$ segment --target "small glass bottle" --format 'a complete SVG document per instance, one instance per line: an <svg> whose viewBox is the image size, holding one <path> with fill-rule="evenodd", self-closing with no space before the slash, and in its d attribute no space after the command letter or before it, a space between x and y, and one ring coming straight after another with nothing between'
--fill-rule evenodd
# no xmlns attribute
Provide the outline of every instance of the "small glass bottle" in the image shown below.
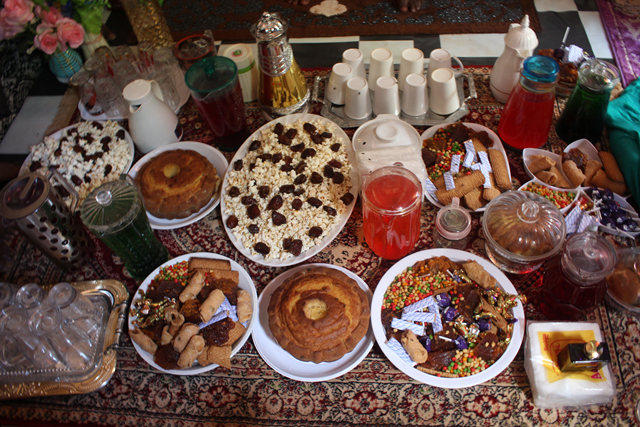
<svg viewBox="0 0 640 427"><path fill-rule="evenodd" d="M554 89L559 77L559 66L555 60L546 56L536 55L527 58L523 63L519 82L511 92L506 102L498 127L499 136L509 147L519 150L526 148L539 148L547 142L552 122L555 97Z"/></svg>
<svg viewBox="0 0 640 427"><path fill-rule="evenodd" d="M556 124L556 131L558 135L564 142L569 143L584 138L595 144L601 139L604 127L604 121L608 106L611 92L620 80L620 71L610 63L596 59L584 61L579 67L577 84L568 101L562 114Z"/></svg>
<svg viewBox="0 0 640 427"><path fill-rule="evenodd" d="M467 211L459 206L459 198L453 198L452 204L440 209L436 217L433 236L434 242L434 247L439 248L444 248L464 250L469 240L469 234L471 227L471 216Z"/></svg>

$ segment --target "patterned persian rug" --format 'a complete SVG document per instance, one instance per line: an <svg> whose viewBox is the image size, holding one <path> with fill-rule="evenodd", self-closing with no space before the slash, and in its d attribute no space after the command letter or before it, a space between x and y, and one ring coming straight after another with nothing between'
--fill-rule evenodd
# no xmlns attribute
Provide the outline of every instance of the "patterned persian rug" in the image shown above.
<svg viewBox="0 0 640 427"><path fill-rule="evenodd" d="M597 0L598 7L607 36L617 64L622 74L622 83L624 87L640 76L640 0Z"/></svg>
<svg viewBox="0 0 640 427"><path fill-rule="evenodd" d="M263 11L278 12L290 25L288 35L292 37L322 37L376 35L403 35L481 33L507 33L509 23L520 21L525 14L529 15L532 28L537 31L541 29L532 0L424 0L421 11L402 13L398 11L397 0L311 0L308 6L292 6L285 0L194 0L187 2L179 0L164 0L163 11L174 37L211 29L216 40L236 40L253 38L248 30L260 17ZM331 5L345 11L335 16L328 16L311 13L321 4L325 11Z"/></svg>
<svg viewBox="0 0 640 427"><path fill-rule="evenodd" d="M612 367L616 379L617 397L610 405L579 410L541 410L534 405L521 351L507 369L491 381L464 389L441 389L417 382L394 367L376 344L364 360L352 371L332 380L318 383L294 381L272 370L259 355L251 338L232 360L232 369L219 368L197 376L170 376L151 368L137 353L126 333L118 350L116 373L104 387L85 394L0 401L0 425L111 427L116 426L159 427L177 426L186 427L281 427L310 426L323 427L378 426L537 427L556 425L590 427L632 425L636 400L640 395L640 373L637 368L640 361L640 318L619 313L604 305L591 313L588 320L599 323L612 354ZM8 235L12 264L0 274L0 280L13 283L50 283L111 278L123 281L133 298L139 285L126 272L120 259L98 242L95 256L79 269L65 272L56 267L18 233ZM234 259L251 275L259 293L285 269L262 266L240 255L226 236L218 208L196 223L174 230L158 230L157 235L173 256L204 251L217 253ZM360 201L344 228L330 245L306 262L337 264L357 274L374 290L383 275L394 263L375 256L363 241ZM467 68L474 77L478 98L469 102L471 111L464 120L496 130L502 108L492 97L489 84L490 68ZM185 131L184 139L213 143L211 133L202 120L192 100L179 111ZM429 203L423 203L421 233L415 251L433 247L433 224L437 209ZM526 275L508 275L518 291L536 299L535 290L541 284L542 270ZM485 256L480 214L474 214L470 241L466 251ZM508 152L512 176L521 182L527 179L519 153ZM255 103L248 106L248 125L254 130L266 123ZM545 148L558 153L565 147L553 131ZM325 76L329 70L305 70L307 81L311 86L317 76ZM544 319L531 304L526 307L527 321ZM319 113L321 104L313 103L310 111ZM563 100L555 108L556 119L562 109ZM352 137L355 129L347 129L347 134ZM607 235L612 244L621 243Z"/></svg>

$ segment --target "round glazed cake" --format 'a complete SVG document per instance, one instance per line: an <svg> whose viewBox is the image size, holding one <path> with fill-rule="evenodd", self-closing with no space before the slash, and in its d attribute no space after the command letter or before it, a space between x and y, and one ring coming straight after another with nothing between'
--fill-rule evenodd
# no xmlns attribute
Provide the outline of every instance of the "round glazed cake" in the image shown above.
<svg viewBox="0 0 640 427"><path fill-rule="evenodd" d="M367 296L358 283L336 269L318 267L305 269L288 278L272 295L268 308L270 330L280 345L293 356L303 361L310 361L315 363L335 361L354 349L367 332L369 328L370 310Z"/></svg>
<svg viewBox="0 0 640 427"><path fill-rule="evenodd" d="M151 214L159 218L174 219L187 217L205 207L218 191L220 181L215 168L208 159L197 152L192 150L173 150L164 152L153 158L141 168L135 179L144 201L145 209Z"/></svg>

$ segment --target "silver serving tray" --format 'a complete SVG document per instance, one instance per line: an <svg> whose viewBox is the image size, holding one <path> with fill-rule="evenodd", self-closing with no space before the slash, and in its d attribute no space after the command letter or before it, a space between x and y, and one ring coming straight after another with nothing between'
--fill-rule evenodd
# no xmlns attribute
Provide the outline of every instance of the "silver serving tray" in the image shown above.
<svg viewBox="0 0 640 427"><path fill-rule="evenodd" d="M102 342L102 351L95 364L89 371L83 374L38 381L24 378L30 374L20 375L10 375L5 378L6 382L0 385L0 400L29 397L88 393L99 389L109 381L116 368L116 350L119 346L127 313L129 293L127 289L121 282L114 280L95 280L70 283L77 289L81 291L94 302L98 302L106 311L106 318L100 333L99 343ZM43 285L44 289L48 290L54 285Z"/></svg>
<svg viewBox="0 0 640 427"><path fill-rule="evenodd" d="M411 116L401 113L399 118L413 126L431 126L449 123L453 123L461 119L469 113L469 107L467 101L477 97L473 75L464 71L461 75L456 75L456 81L460 103L460 108L453 113L447 116L439 115L430 110L427 113L420 116ZM342 128L356 128L376 117L373 113L367 118L356 120L345 115L343 105L336 105L325 99L320 97L320 91L321 83L325 82L324 87L328 84L329 75L315 78L312 96L312 100L318 102L322 103L321 115L333 121ZM464 79L468 82L469 95L465 97L464 90ZM370 95L373 103L373 92L369 91Z"/></svg>

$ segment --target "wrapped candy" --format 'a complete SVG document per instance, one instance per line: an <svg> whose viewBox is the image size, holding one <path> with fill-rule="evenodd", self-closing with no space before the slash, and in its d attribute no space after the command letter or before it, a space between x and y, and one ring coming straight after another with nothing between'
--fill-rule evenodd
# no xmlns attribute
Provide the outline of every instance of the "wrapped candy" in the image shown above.
<svg viewBox="0 0 640 427"><path fill-rule="evenodd" d="M457 349L459 350L463 350L468 348L468 346L467 342L462 336L458 336L455 340L455 344Z"/></svg>
<svg viewBox="0 0 640 427"><path fill-rule="evenodd" d="M445 321L452 321L459 315L459 311L455 308L452 306L448 306L445 310L442 316Z"/></svg>
<svg viewBox="0 0 640 427"><path fill-rule="evenodd" d="M487 318L482 317L478 319L477 324L481 332L482 331L487 331L491 329L491 320Z"/></svg>
<svg viewBox="0 0 640 427"><path fill-rule="evenodd" d="M432 340L430 336L424 335L426 336L420 337L419 336L419 341L424 345L425 349L429 352L431 351L431 342Z"/></svg>
<svg viewBox="0 0 640 427"><path fill-rule="evenodd" d="M446 293L447 292L436 295L435 300L436 298L437 303L440 307L445 308L451 305L451 300L448 294Z"/></svg>

